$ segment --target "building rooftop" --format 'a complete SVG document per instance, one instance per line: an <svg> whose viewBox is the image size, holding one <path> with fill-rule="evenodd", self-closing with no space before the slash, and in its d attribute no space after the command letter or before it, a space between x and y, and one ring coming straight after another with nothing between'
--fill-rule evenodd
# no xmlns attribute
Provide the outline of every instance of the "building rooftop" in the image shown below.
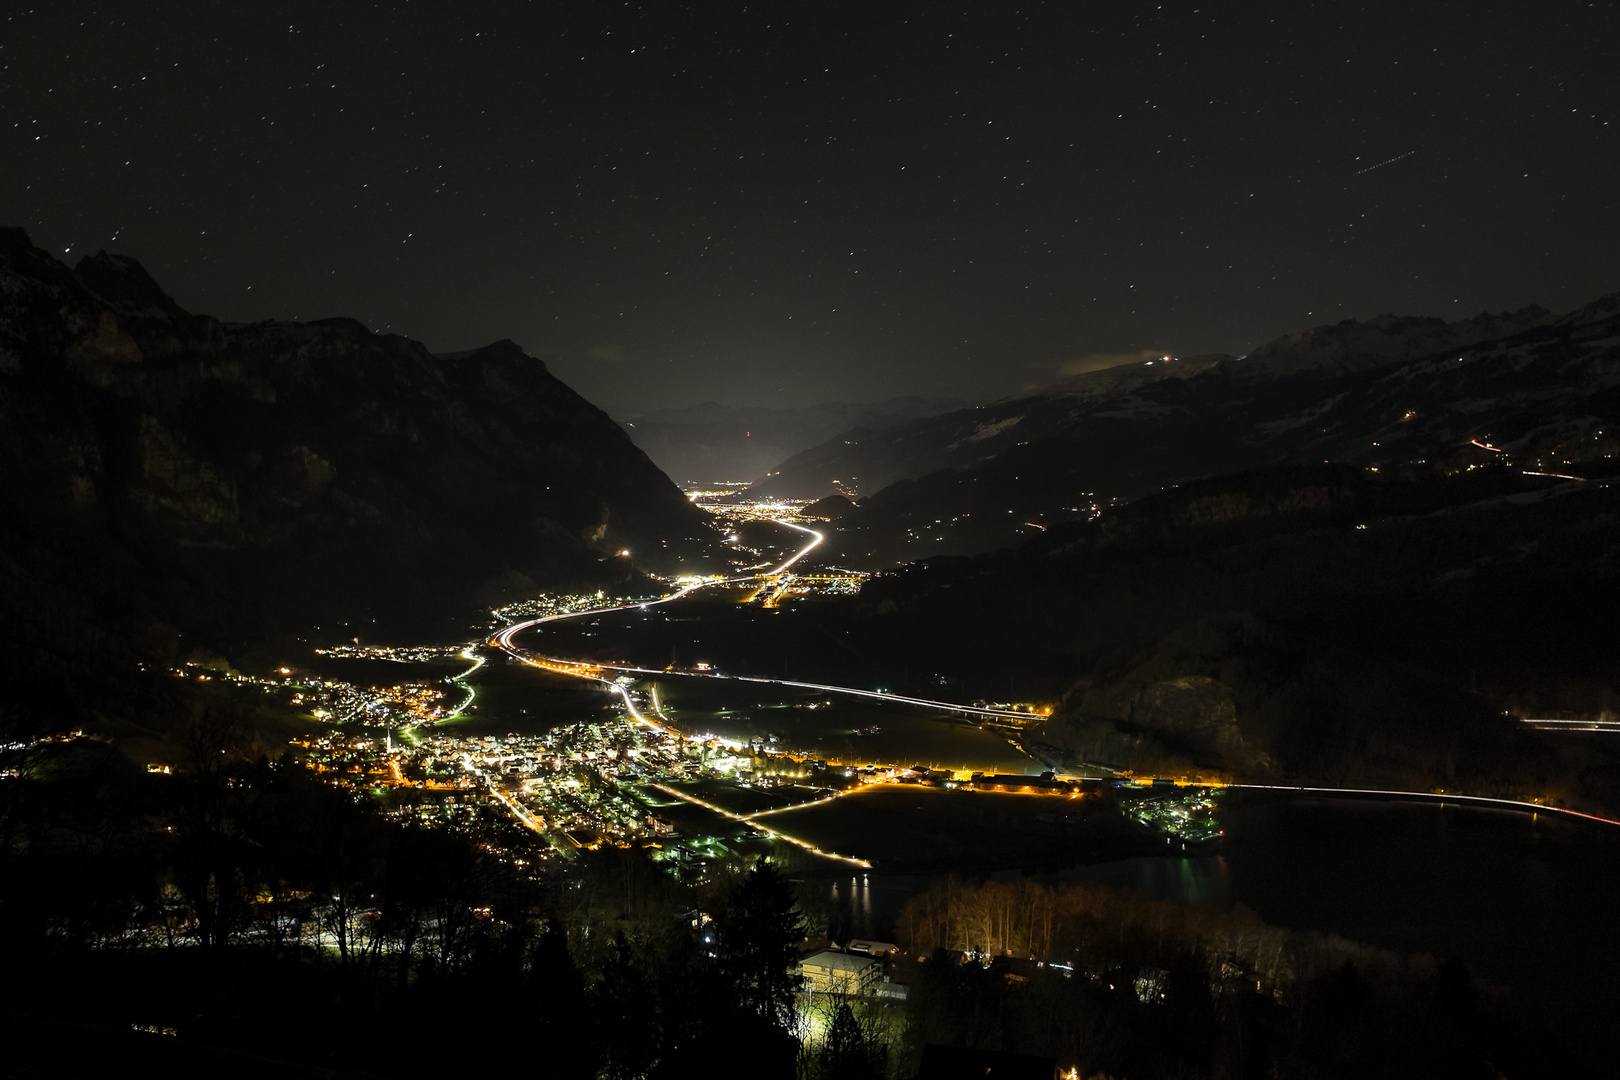
<svg viewBox="0 0 1620 1080"><path fill-rule="evenodd" d="M857 973L877 963L875 959L869 956L859 956L828 949L819 951L803 959L801 964L814 965L846 972Z"/></svg>

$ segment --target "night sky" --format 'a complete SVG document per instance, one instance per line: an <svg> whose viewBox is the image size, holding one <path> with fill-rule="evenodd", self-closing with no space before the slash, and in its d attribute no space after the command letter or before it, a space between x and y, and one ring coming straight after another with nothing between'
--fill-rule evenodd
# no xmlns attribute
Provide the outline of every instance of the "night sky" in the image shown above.
<svg viewBox="0 0 1620 1080"><path fill-rule="evenodd" d="M988 399L1141 350L1239 353L1285 331L1384 311L1457 317L1538 302L1560 311L1620 287L1620 5L1609 2L874 4L174 3L13 5L0 24L0 223L18 225L69 262L102 248L137 256L183 306L234 321L349 315L448 352L510 336L593 400L616 411L708 401L789 405L912 394Z"/></svg>

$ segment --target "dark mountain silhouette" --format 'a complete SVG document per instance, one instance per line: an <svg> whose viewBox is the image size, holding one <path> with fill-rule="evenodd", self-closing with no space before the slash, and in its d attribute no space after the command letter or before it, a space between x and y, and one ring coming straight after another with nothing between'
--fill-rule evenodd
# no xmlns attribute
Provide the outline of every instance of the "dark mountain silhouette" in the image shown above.
<svg viewBox="0 0 1620 1080"><path fill-rule="evenodd" d="M182 310L132 258L98 253L70 269L33 245L20 229L0 229L0 575L6 638L23 656L127 647L137 655L162 655L199 638L245 641L342 621L419 622L539 590L630 582L640 570L694 566L712 535L705 516L601 413L508 340L465 353L434 356L419 342L371 331L352 319L234 325Z"/></svg>
<svg viewBox="0 0 1620 1080"><path fill-rule="evenodd" d="M1088 521L1056 524L1017 549L923 561L875 577L860 594L848 641L886 651L889 665L997 694L1013 691L1062 700L1040 739L1061 766L1091 762L1155 772L1212 769L1250 778L1499 792L1517 797L1555 797L1611 812L1620 802L1611 744L1527 731L1518 716L1599 716L1620 709L1620 672L1612 647L1620 628L1620 490L1607 480L1567 481L1501 467L1444 474L1431 466L1377 472L1349 465L1319 464L1216 477L1143 498Z"/></svg>
<svg viewBox="0 0 1620 1080"><path fill-rule="evenodd" d="M801 512L806 516L826 519L835 521L843 518L855 511L855 504L844 495L832 495L821 499L803 508Z"/></svg>
<svg viewBox="0 0 1620 1080"><path fill-rule="evenodd" d="M1348 322L1282 338L1242 358L1162 359L1080 375L1033 394L872 433L851 432L797 456L750 489L762 493L820 498L837 480L866 494L845 547L875 564L936 553L966 553L1002 547L1049 525L1204 476L1328 460L1384 469L1431 462L1453 471L1506 458L1525 468L1557 472L1568 462L1602 463L1620 447L1606 423L1620 404L1620 320L1612 296L1558 319L1538 308L1455 323L1384 316L1367 323Z"/></svg>

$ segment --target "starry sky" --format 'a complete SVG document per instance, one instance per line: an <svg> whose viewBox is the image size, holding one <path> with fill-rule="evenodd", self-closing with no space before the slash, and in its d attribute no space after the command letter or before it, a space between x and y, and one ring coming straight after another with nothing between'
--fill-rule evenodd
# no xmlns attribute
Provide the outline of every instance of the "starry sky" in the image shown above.
<svg viewBox="0 0 1620 1080"><path fill-rule="evenodd" d="M102 248L138 257L183 306L234 321L350 316L448 352L510 337L615 415L705 401L786 406L907 394L985 400L1147 351L1240 353L1283 332L1387 311L1460 317L1537 302L1559 311L1620 288L1620 6L1606 0L1112 3L652 3L394 2L94 4L9 4L0 33L0 217L70 262Z"/></svg>

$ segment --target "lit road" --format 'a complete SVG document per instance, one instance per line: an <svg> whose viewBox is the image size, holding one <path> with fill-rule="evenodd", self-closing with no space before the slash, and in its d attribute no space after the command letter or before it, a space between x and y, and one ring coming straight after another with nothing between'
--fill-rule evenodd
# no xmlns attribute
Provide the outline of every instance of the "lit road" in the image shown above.
<svg viewBox="0 0 1620 1080"><path fill-rule="evenodd" d="M693 583L657 600L614 605L542 617L514 624L494 635L489 642L523 663L562 674L599 681L619 694L630 717L637 723L666 734L679 734L651 719L639 709L631 691L618 680L604 676L605 671L658 674L666 672L616 665L604 665L583 661L532 656L512 644L514 635L543 623L653 606L674 601L707 586L776 578L824 541L824 535L814 530L778 520L780 524L811 536L810 542L782 564L762 574ZM873 865L865 860L822 849L813 844L758 823L696 797L660 784L651 784L655 789L740 823L819 856L867 868ZM467 755L464 766L484 781L486 788L532 830L543 833L543 828L512 800L505 797ZM653 712L664 720L654 689L650 704ZM871 693L840 688L831 688L842 692ZM745 680L765 683L772 680Z"/></svg>
<svg viewBox="0 0 1620 1080"><path fill-rule="evenodd" d="M727 578L723 577L694 582L666 596L654 600L620 604L605 605L601 607L546 616L513 624L503 629L490 640L491 644L522 660L525 656L511 644L511 639L515 634L545 623L640 608L646 608L676 601L700 589L718 585L740 584L761 579L770 579L782 574L825 540L824 533L784 521L774 523L809 535L813 539L782 564L762 573ZM580 667L593 666L583 662L555 661L562 664L574 663Z"/></svg>
<svg viewBox="0 0 1620 1080"><path fill-rule="evenodd" d="M1028 720L1038 715L1033 713L999 709L907 696L880 690L872 690L791 680L729 675L710 672L692 672L643 668L624 665L600 665L603 669L635 674L714 679L797 688L855 696L895 703L984 716L1013 718Z"/></svg>
<svg viewBox="0 0 1620 1080"><path fill-rule="evenodd" d="M799 810L832 802L847 796L847 791L840 790L826 796L813 800L762 810L739 816L740 820L755 822L759 818L792 810Z"/></svg>
<svg viewBox="0 0 1620 1080"><path fill-rule="evenodd" d="M607 683L619 693L630 716L639 724L662 733L673 735L677 733L653 721L638 709L629 690L621 684L607 680L601 680Z"/></svg>
<svg viewBox="0 0 1620 1080"><path fill-rule="evenodd" d="M527 620L504 628L490 639L490 643L521 662L578 677L593 678L612 686L622 696L631 715L637 722L664 730L636 709L628 689L601 674L606 671L641 675L723 680L813 690L981 716L1029 719L1033 714L901 695L883 691L790 680L600 664L556 658L537 657L515 646L512 640L518 633L548 622L647 607L672 602L704 587L751 582L778 576L824 541L822 533L783 521L776 522L813 537L806 546L781 565L765 573L693 583L669 595L653 601L615 605ZM1492 797L1418 791L1231 783L1217 786L1245 789L1390 797L1504 808L1522 812L1555 814L1618 826L1617 820L1538 803ZM682 793L662 788L670 794L748 824L763 828L753 817L733 814ZM861 861L823 851L791 837L781 838L822 855L857 862ZM1609 726L1582 722L1584 729L1610 730ZM1564 726L1555 721L1539 720L1535 726Z"/></svg>
<svg viewBox="0 0 1620 1080"><path fill-rule="evenodd" d="M1620 825L1620 821L1564 808L1519 800L1448 793L1294 785L1277 785L1234 783L1219 785L1225 788L1327 794L1381 796L1488 807L1501 807L1524 812L1557 814L1612 825Z"/></svg>
<svg viewBox="0 0 1620 1080"><path fill-rule="evenodd" d="M815 530L777 519L776 523L809 535L814 538L807 545L779 566L768 572L766 576L774 576L782 574L816 547L823 542L825 538L823 534Z"/></svg>
<svg viewBox="0 0 1620 1080"><path fill-rule="evenodd" d="M858 858L824 850L808 842L774 830L754 820L754 816L740 815L724 809L707 801L661 784L648 785L662 792L763 832L772 837L790 843L816 855L871 869L872 863ZM796 809L808 804L800 804L780 809Z"/></svg>
<svg viewBox="0 0 1620 1080"><path fill-rule="evenodd" d="M1602 732L1620 732L1620 722L1599 720L1581 720L1550 718L1523 718L1521 722L1528 726L1539 730L1579 732L1591 731Z"/></svg>
<svg viewBox="0 0 1620 1080"><path fill-rule="evenodd" d="M478 777L483 783L485 790L496 799L505 805L524 826L538 833L545 834L545 828L513 800L498 790L495 783L483 769L479 768L470 754L463 754L463 765L465 770Z"/></svg>
<svg viewBox="0 0 1620 1080"><path fill-rule="evenodd" d="M466 695L462 702L447 714L443 719L450 720L458 718L472 704L477 692L470 686L463 684L465 680L485 665L486 659L473 653L473 645L461 652L461 656L473 665L466 670L455 676L450 680L465 689Z"/></svg>
<svg viewBox="0 0 1620 1080"><path fill-rule="evenodd" d="M657 600L610 605L579 611L545 616L512 624L493 636L488 643L520 661L561 673L611 682L599 674L604 671L641 675L654 675L723 680L790 687L859 697L979 716L1030 719L1033 714L896 694L884 691L789 680L731 675L712 672L690 672L607 664L532 655L513 644L515 635L546 623L650 607L678 600L700 589L716 585L740 584L780 576L824 541L824 534L783 520L776 523L803 533L811 538L809 543L780 565L760 574L696 582ZM639 714L634 714L641 723L658 726Z"/></svg>

